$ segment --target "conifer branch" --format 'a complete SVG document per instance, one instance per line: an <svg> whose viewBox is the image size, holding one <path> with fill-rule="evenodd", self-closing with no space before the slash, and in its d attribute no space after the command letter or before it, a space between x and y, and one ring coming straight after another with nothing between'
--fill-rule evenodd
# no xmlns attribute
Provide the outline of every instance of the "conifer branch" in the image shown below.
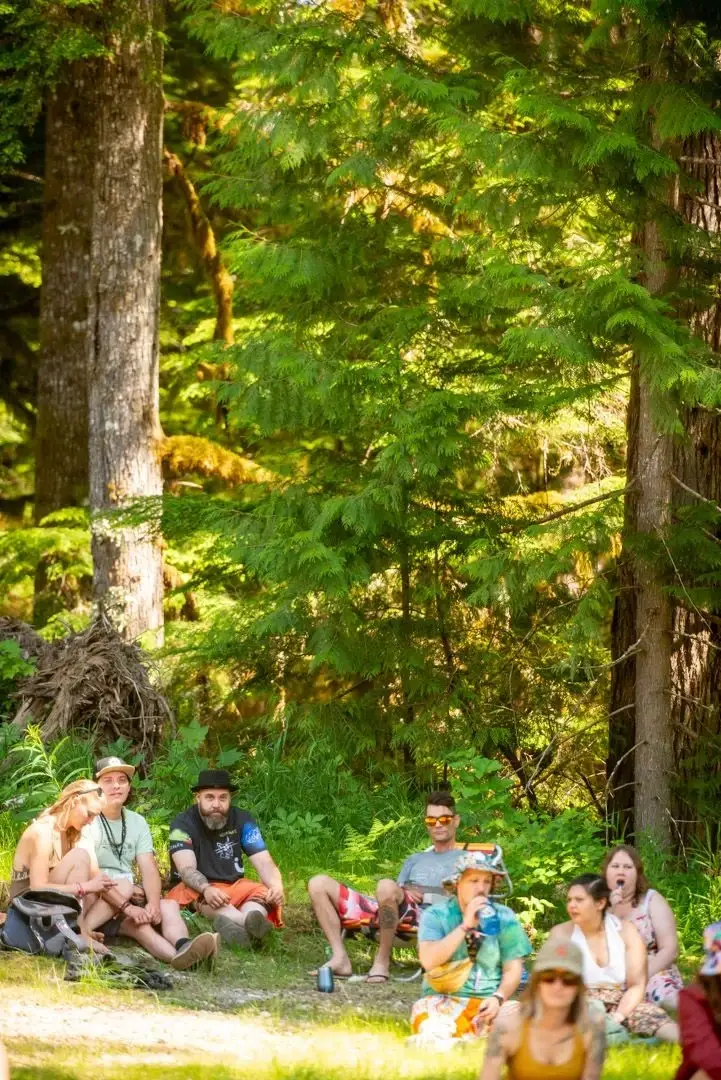
<svg viewBox="0 0 721 1080"><path fill-rule="evenodd" d="M608 670L620 664L631 656L637 653L648 629L647 625L635 642L631 645L618 657L614 660L606 664L599 666L598 670ZM610 713L609 716L613 715L620 710L615 710L614 713Z"/></svg>
<svg viewBox="0 0 721 1080"><path fill-rule="evenodd" d="M721 507L712 500L704 496L694 489L690 487L678 478L675 474L671 473L670 476L671 480L677 484L682 489L706 504L713 506L716 511L721 515Z"/></svg>
<svg viewBox="0 0 721 1080"><path fill-rule="evenodd" d="M590 795L593 806L594 805L601 816L605 813L605 810L599 801L597 796L587 776L581 771L579 775L581 781Z"/></svg>
<svg viewBox="0 0 721 1080"><path fill-rule="evenodd" d="M501 532L518 532L533 526L546 524L597 503L616 497L623 496L634 487L635 480L623 488L596 496L562 509L544 517L534 520L528 520L501 530Z"/></svg>

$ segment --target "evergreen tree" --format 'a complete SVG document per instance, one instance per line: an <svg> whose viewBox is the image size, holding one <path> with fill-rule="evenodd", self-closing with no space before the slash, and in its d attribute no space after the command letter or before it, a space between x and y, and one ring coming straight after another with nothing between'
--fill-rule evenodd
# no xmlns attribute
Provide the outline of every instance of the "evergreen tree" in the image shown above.
<svg viewBox="0 0 721 1080"><path fill-rule="evenodd" d="M577 591L578 621L556 614L580 559L603 559L618 521L610 508L617 493L595 483L581 493L595 503L573 521L554 513L547 529L529 533L523 527L543 515L535 502L505 488L497 455L514 426L583 414L624 375L628 336L622 313L666 327L665 311L619 269L617 253L599 255L600 202L589 179L579 208L578 171L545 119L519 132L521 66L537 56L539 81L558 62L553 49L537 45L551 29L491 20L467 9L443 5L427 22L410 7L398 31L371 5L352 9L299 7L281 16L273 7L242 23L196 8L193 26L219 55L245 58L249 89L237 116L223 127L226 150L207 189L219 204L251 218L230 244L231 265L260 314L256 330L228 352L236 370L224 393L234 422L277 444L280 478L239 517L235 507L196 508L202 529L212 520L226 546L229 567L239 559L248 581L263 586L258 616L246 618L238 648L257 659L254 638L276 654L268 687L320 672L328 704L310 711L362 728L370 745L401 744L407 759L437 760L438 748L467 740L486 752L501 748L525 784L553 762L542 736L558 706L559 679L538 688L544 722L528 723L529 682L543 680L509 661L512 646L549 618L558 635L544 658L559 666L572 641L578 646L564 669L572 697L583 702L598 646L578 633L579 620L597 622L604 580ZM539 130L547 128L551 145L538 150ZM568 50L585 29L579 17ZM619 243L614 220L609 245Z"/></svg>

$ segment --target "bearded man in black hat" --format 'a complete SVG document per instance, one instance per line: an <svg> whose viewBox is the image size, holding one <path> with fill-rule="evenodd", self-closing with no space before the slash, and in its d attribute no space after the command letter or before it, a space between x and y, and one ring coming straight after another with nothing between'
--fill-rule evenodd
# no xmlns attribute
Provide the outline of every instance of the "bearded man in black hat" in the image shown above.
<svg viewBox="0 0 721 1080"><path fill-rule="evenodd" d="M173 886L166 896L184 906L193 905L197 911L210 920L223 941L244 946L260 944L273 926L282 926L283 884L281 874L267 849L256 821L247 811L232 806L231 796L237 789L226 770L203 770L192 790L195 794L195 805L178 815L172 822L169 839ZM243 855L248 856L263 884L244 878Z"/></svg>

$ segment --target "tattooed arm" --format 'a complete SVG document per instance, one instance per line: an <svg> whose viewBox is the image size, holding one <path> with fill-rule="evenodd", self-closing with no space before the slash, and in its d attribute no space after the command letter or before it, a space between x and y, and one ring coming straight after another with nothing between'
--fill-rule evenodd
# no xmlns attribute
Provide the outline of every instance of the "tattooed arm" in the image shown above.
<svg viewBox="0 0 721 1080"><path fill-rule="evenodd" d="M603 1016L591 1016L591 1029L586 1041L586 1062L582 1080L600 1080L603 1071L606 1049L605 1021Z"/></svg>
<svg viewBox="0 0 721 1080"><path fill-rule="evenodd" d="M181 881L202 896L209 883L207 879L197 867L196 857L193 851L184 850L172 853L172 859Z"/></svg>
<svg viewBox="0 0 721 1080"><path fill-rule="evenodd" d="M488 1039L485 1056L479 1080L501 1080L503 1071L516 1040L511 1025L502 1021L494 1024Z"/></svg>

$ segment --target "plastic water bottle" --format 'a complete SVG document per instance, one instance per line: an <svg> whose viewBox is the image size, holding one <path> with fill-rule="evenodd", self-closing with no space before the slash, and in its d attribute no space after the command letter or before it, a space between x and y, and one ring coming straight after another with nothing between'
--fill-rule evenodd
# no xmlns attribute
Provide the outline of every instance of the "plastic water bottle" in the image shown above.
<svg viewBox="0 0 721 1080"><path fill-rule="evenodd" d="M500 919L498 913L494 905L490 901L480 910L479 917L479 927L481 934L485 937L497 937L501 932Z"/></svg>
<svg viewBox="0 0 721 1080"><path fill-rule="evenodd" d="M333 972L329 966L326 965L319 968L317 974L317 991L324 993L332 993L334 990L334 977Z"/></svg>

